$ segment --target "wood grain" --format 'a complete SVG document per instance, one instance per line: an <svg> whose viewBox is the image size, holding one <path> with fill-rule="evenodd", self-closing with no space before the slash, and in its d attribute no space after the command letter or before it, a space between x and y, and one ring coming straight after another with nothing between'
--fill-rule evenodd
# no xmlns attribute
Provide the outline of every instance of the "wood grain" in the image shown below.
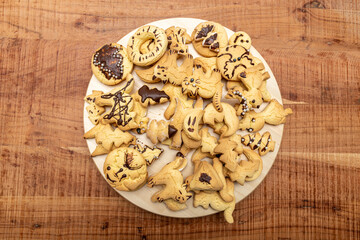
<svg viewBox="0 0 360 240"><path fill-rule="evenodd" d="M0 239L241 239L360 239L360 146L358 142L360 131L360 4L358 0L332 1L274 1L203 1L164 1L122 0L106 1L83 0L43 1L5 0L0 2L0 211ZM227 225L220 214L196 219L175 219L158 216L136 207L122 198L106 184L91 159L84 140L82 122L83 97L91 75L90 58L94 50L104 43L116 41L134 28L155 20L178 16L200 18L216 21L235 31L244 30L252 36L254 45L267 61L276 77L286 106L293 109L294 113L287 121L279 154L272 169L263 182L250 196L237 205L234 215L235 224Z"/></svg>

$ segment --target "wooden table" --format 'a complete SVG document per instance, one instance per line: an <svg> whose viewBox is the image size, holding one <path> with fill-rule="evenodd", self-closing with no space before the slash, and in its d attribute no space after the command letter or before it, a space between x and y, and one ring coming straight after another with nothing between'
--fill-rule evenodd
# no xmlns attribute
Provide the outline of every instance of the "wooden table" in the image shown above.
<svg viewBox="0 0 360 240"><path fill-rule="evenodd" d="M201 0L165 1L119 0L109 1L80 0L42 1L4 0L0 2L0 84L0 239L231 239L360 239L360 3L356 0L334 1L248 1L205 1ZM295 113L286 122L281 148L272 169L262 184L248 197L237 205L234 213L235 223L231 225L225 223L221 213L197 219L175 219L155 215L138 208L121 197L105 182L92 161L83 137L83 98L91 75L90 58L95 49L103 44L116 41L134 28L155 20L180 16L214 20L235 31L244 30L252 36L253 44L268 62L278 81L286 107L291 107Z"/></svg>

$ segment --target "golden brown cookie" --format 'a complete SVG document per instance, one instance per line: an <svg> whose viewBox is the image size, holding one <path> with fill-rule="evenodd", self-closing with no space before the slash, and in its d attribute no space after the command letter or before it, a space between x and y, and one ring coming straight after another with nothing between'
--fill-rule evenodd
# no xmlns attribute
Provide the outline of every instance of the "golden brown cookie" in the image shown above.
<svg viewBox="0 0 360 240"><path fill-rule="evenodd" d="M235 170L231 171L228 171L227 174L230 178L233 181L237 181L239 184L244 185L245 181L250 181L254 180L261 174L262 170L262 166L263 166L261 157L254 151L249 149L244 148L244 154L248 160L249 161L243 160L242 159L238 165L237 165Z"/></svg>
<svg viewBox="0 0 360 240"><path fill-rule="evenodd" d="M248 146L253 150L259 149L258 150L261 157L270 151L274 151L275 145L275 141L272 140L271 135L269 132L265 132L262 136L260 133L250 134L246 135L241 138L241 143L242 141L243 145Z"/></svg>
<svg viewBox="0 0 360 240"><path fill-rule="evenodd" d="M158 61L164 54L167 49L168 44L167 37L163 29L155 26L150 25L146 25L139 28L131 38L129 39L127 47L127 52L129 57L134 64L140 66L148 66ZM148 52L143 54L140 49L143 44L150 39L154 39L154 47Z"/></svg>
<svg viewBox="0 0 360 240"><path fill-rule="evenodd" d="M218 111L222 111L222 107L220 103L222 95L222 89L223 85L221 82L221 75L220 71L216 68L216 58L209 58L199 57L194 60L195 69L192 75L185 77L182 83L182 90L183 94L187 94L191 98L195 98L196 96L200 96L205 99L212 98L214 106Z"/></svg>
<svg viewBox="0 0 360 240"><path fill-rule="evenodd" d="M239 45L230 45L220 50L217 56L217 65L223 77L228 80L234 81L238 81L238 75L242 72L247 68L253 67L262 62L259 59L253 56L248 50L243 47Z"/></svg>
<svg viewBox="0 0 360 240"><path fill-rule="evenodd" d="M149 177L148 183L148 187L152 187L156 185L164 185L164 188L153 195L151 199L154 202L161 202L168 199L172 199L180 203L185 203L193 194L186 192L186 187L183 182L183 177L180 171L186 166L187 162L186 158L179 152L176 156L175 160L169 163L162 168L158 173L153 176Z"/></svg>
<svg viewBox="0 0 360 240"><path fill-rule="evenodd" d="M233 197L233 200L230 202L225 202L222 198L219 193L215 191L195 193L194 200L194 207L202 206L204 209L208 209L209 205L210 206L214 209L220 211L224 211L224 215L225 219L228 223L233 223L234 221L232 214L235 208L234 184L234 183L228 179L226 179L227 190L229 195Z"/></svg>
<svg viewBox="0 0 360 240"><path fill-rule="evenodd" d="M222 48L226 47L228 43L228 39L227 34L224 28L221 24L213 22L203 22L196 26L192 34L192 42L195 49L199 54L205 57L215 57Z"/></svg>
<svg viewBox="0 0 360 240"><path fill-rule="evenodd" d="M248 50L250 49L252 42L250 37L246 32L240 31L239 32L235 32L230 38L229 41L229 45L239 45L243 47Z"/></svg>
<svg viewBox="0 0 360 240"><path fill-rule="evenodd" d="M113 127L109 124L104 125L98 124L90 130L83 135L85 139L95 138L97 145L96 149L94 151L91 155L96 156L108 153L112 150L121 146L126 146L135 140L134 136L127 132L124 132L117 128L113 129Z"/></svg>
<svg viewBox="0 0 360 240"><path fill-rule="evenodd" d="M187 33L185 28L178 27L172 26L165 30L169 44L169 48L179 54L184 54L188 53L188 48L187 44L191 42L191 36Z"/></svg>
<svg viewBox="0 0 360 240"><path fill-rule="evenodd" d="M223 109L222 113L216 110L213 104L208 104L204 110L205 110L205 112L203 118L204 123L209 125L210 127L214 128L216 124L216 123L220 123L224 122L225 125L220 129L221 135L223 137L227 137L232 135L237 131L239 124L239 120L236 114L236 110L229 104L225 103L221 103Z"/></svg>
<svg viewBox="0 0 360 240"><path fill-rule="evenodd" d="M136 190L141 187L146 183L147 175L147 168L146 163L143 157L139 152L132 148L122 147L114 150L110 152L106 158L103 169L107 182L113 187L121 191L132 191Z"/></svg>
<svg viewBox="0 0 360 240"><path fill-rule="evenodd" d="M243 119L240 120L239 125L239 129L242 130L246 130L250 132L256 132L262 129L265 123L272 125L278 125L284 123L285 123L287 115L292 114L292 110L290 108L284 109L284 108L276 99L272 99L262 112L256 113L258 112L252 111L248 112Z"/></svg>
<svg viewBox="0 0 360 240"><path fill-rule="evenodd" d="M98 49L94 54L92 58L92 62L91 64L92 70L97 79L101 82L107 85L115 85L119 83L125 79L131 72L133 68L133 64L128 57L126 49L122 45L115 43L110 43L112 44L107 44Z"/></svg>
<svg viewBox="0 0 360 240"><path fill-rule="evenodd" d="M177 129L164 120L152 120L149 125L148 129L146 133L147 137L150 139L153 144L161 143L168 139L173 137L176 133Z"/></svg>

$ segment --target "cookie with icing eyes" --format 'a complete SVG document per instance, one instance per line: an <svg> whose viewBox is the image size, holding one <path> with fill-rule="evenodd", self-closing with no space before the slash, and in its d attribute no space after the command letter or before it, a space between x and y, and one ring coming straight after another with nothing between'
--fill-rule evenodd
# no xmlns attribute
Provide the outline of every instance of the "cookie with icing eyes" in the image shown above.
<svg viewBox="0 0 360 240"><path fill-rule="evenodd" d="M228 43L228 39L226 31L222 25L214 22L203 22L196 26L192 34L192 42L195 49L199 54L205 57L215 57L222 48L226 47Z"/></svg>
<svg viewBox="0 0 360 240"><path fill-rule="evenodd" d="M115 43L111 43L103 46L96 51L92 57L91 67L94 74L97 79L101 82L107 85L115 85L123 81L127 76L127 75L131 73L133 68L133 64L130 60L127 53L126 49L122 45Z"/></svg>
<svg viewBox="0 0 360 240"><path fill-rule="evenodd" d="M201 137L199 133L199 125L203 122L202 119L204 112L204 110L200 108L196 108L198 109L194 109L187 114L184 120L183 125L183 130L186 135L190 138L194 140L199 140L202 138Z"/></svg>
<svg viewBox="0 0 360 240"><path fill-rule="evenodd" d="M142 66L148 66L156 62L163 56L167 49L168 43L167 37L163 29L155 26L150 25L146 25L139 28L135 33L129 40L127 46L127 52L130 59L135 65ZM141 53L141 46L146 42L154 38L154 46L149 52L145 53Z"/></svg>
<svg viewBox="0 0 360 240"><path fill-rule="evenodd" d="M239 45L230 45L220 50L217 56L217 65L223 77L228 80L235 81L239 81L238 76L243 71L248 68L253 67L261 63L261 60L255 57L245 48Z"/></svg>
<svg viewBox="0 0 360 240"><path fill-rule="evenodd" d="M109 184L116 189L122 191L133 191L138 189L144 185L146 181L148 175L146 162L144 158L141 153L136 150L132 148L125 147L121 147L114 150L109 153L104 162L103 171L106 179Z"/></svg>
<svg viewBox="0 0 360 240"><path fill-rule="evenodd" d="M250 37L246 32L240 31L239 32L235 32L230 38L229 41L229 45L239 45L243 47L248 50L250 49L252 42Z"/></svg>
<svg viewBox="0 0 360 240"><path fill-rule="evenodd" d="M199 57L194 60L195 68L192 75L185 77L182 83L182 93L187 94L190 98L194 98L198 95L206 99L211 98L216 109L221 112L222 110L221 101L223 84L221 82L221 75L220 71L216 68L216 58L209 58Z"/></svg>

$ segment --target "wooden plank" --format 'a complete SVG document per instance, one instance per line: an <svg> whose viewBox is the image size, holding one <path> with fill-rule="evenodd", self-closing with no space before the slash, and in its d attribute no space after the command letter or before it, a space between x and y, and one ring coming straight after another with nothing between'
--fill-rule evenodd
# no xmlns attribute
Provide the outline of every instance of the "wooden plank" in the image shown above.
<svg viewBox="0 0 360 240"><path fill-rule="evenodd" d="M358 141L360 134L360 33L359 29L360 1L286 1L282 0L262 1L172 1L115 0L108 3L93 0L33 1L5 1L0 2L0 232L1 239L234 239L360 239L360 148ZM247 198L238 204L234 213L235 225L226 224L221 214L195 219L173 219L151 214L129 203L109 187L93 164L82 136L82 120L83 98L91 73L89 60L94 50L104 43L116 41L133 29L154 20L176 16L202 18L216 21L234 30L244 30L251 35L254 45L267 61L277 79L285 105L295 111L286 123L280 152L271 170L261 185Z"/></svg>

